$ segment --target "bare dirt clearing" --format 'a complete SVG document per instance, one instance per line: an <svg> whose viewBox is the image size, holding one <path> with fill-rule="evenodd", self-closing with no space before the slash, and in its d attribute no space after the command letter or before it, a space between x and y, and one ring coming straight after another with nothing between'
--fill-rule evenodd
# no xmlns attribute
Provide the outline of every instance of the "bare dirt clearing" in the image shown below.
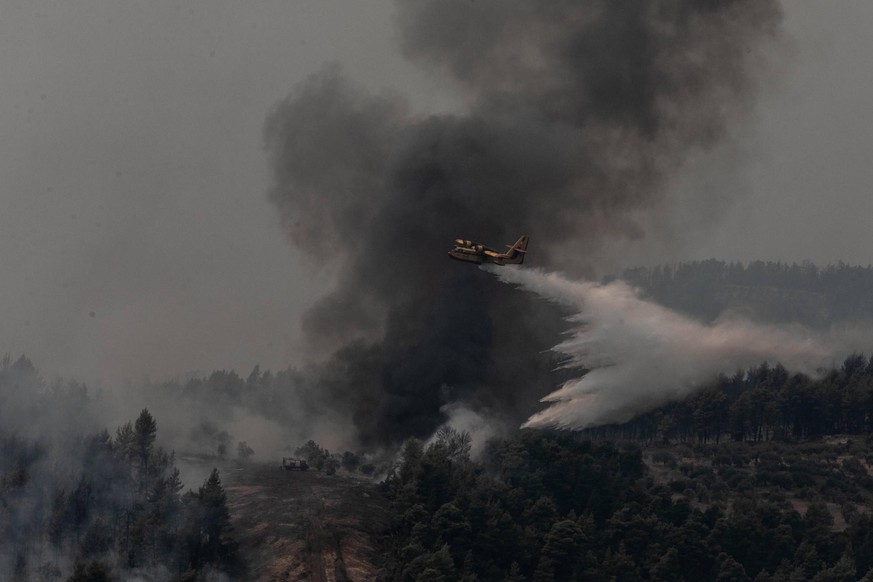
<svg viewBox="0 0 873 582"><path fill-rule="evenodd" d="M387 526L388 510L386 501L375 491L373 482L339 474L330 476L314 471L283 471L275 465L257 464L229 464L220 470L227 495L235 535L248 568L245 579L271 581L309 580L342 582L376 580L378 559L378 538Z"/></svg>

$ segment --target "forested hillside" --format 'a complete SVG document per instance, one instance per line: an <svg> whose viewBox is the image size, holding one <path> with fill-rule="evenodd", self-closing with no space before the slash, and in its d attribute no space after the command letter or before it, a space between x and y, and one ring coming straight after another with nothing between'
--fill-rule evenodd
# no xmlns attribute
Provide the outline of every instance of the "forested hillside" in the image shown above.
<svg viewBox="0 0 873 582"><path fill-rule="evenodd" d="M721 377L711 385L685 398L623 424L589 429L584 433L594 438L627 439L649 444L657 442L718 442L723 439L738 441L796 440L817 438L828 435L866 435L873 432L873 361L857 353L847 358L839 368L827 372L820 378L811 378L803 374L790 374L780 365L771 366L766 363L752 369Z"/></svg>
<svg viewBox="0 0 873 582"><path fill-rule="evenodd" d="M393 505L393 524L387 543L386 579L403 581L504 580L515 581L738 581L873 581L873 521L866 509L873 483L863 453L870 445L819 445L809 448L725 443L643 451L636 445L589 441L577 435L524 431L505 441L494 443L481 461L471 461L465 434L445 430L436 441L426 447L416 440L405 443L401 462L383 486ZM792 484L792 471L805 480L801 489Z"/></svg>
<svg viewBox="0 0 873 582"><path fill-rule="evenodd" d="M746 264L713 260L655 267L627 269L620 277L643 290L646 296L666 306L692 315L709 322L726 312L737 312L758 321L773 322L795 322L820 328L831 324L873 320L873 268L840 264L820 268L810 263L804 264L755 261Z"/></svg>
<svg viewBox="0 0 873 582"><path fill-rule="evenodd" d="M38 434L42 414L65 409L70 416L87 412L87 390L76 384L45 386L26 357L12 363L8 358L0 362L0 405L5 413L19 416L19 424L32 423L31 437L6 418L0 429L0 580L47 580L94 581L138 578L158 580L193 580L205 572L232 572L237 565L229 527L229 516L220 476L215 469L198 490L185 492L173 455L155 444L159 424L146 409L136 419L117 428L113 435L104 430L88 434L67 423L54 425L59 432Z"/></svg>
<svg viewBox="0 0 873 582"><path fill-rule="evenodd" d="M464 434L445 431L429 446L411 440L403 447L401 463L384 484L395 514L386 573L391 580L686 580L873 581L873 447L873 360L854 354L836 368L815 379L766 364L722 378L695 394L625 423L574 433L527 431L493 445L479 462L469 459L469 441Z"/></svg>
<svg viewBox="0 0 873 582"><path fill-rule="evenodd" d="M254 369L247 377L225 370L169 382L145 382L122 396L155 403L112 431L102 430L101 412L111 400L75 382L45 382L27 358L0 360L0 578L14 580L110 580L127 578L193 580L220 572L235 574L240 566L221 479L216 470L194 491L184 492L173 455L158 444L179 443L195 453L275 462L259 447L249 448L241 417L258 427L275 426L283 447L324 473L312 482L327 488L335 470L348 480L388 474L378 488L392 506L383 540L383 579L407 581L720 580L828 581L873 580L873 389L873 359L857 354L814 377L790 372L774 362L722 376L689 396L624 423L575 433L518 431L491 442L474 460L468 434L444 427L431 441L407 440L391 464L393 450L330 453L307 437L324 405L308 374L291 369L274 373ZM625 276L655 300L710 322L725 312L737 312L763 320L821 327L873 320L873 269L756 263L746 266L710 261L667 268L635 269ZM160 428L165 440L157 439L162 414L175 415ZM286 473L267 473L278 482ZM331 420L342 431L342 416Z"/></svg>

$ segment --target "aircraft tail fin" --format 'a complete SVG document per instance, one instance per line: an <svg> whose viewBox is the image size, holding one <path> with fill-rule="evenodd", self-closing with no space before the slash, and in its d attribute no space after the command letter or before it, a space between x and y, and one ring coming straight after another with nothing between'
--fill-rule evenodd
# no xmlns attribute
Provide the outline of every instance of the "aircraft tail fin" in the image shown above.
<svg viewBox="0 0 873 582"><path fill-rule="evenodd" d="M529 235L522 235L516 242L516 243L509 247L506 253L506 259L503 260L504 264L523 264L528 245L529 239Z"/></svg>

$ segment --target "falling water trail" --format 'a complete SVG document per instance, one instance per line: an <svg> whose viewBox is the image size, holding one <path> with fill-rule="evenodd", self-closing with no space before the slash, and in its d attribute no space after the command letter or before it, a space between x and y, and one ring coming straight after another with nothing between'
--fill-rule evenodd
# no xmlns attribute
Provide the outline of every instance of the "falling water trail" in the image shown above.
<svg viewBox="0 0 873 582"><path fill-rule="evenodd" d="M455 269L424 257L445 256L447 237L472 236L493 242L527 233L536 235L537 260L581 272L608 267L615 244L636 253L649 246L671 248L676 227L700 231L742 190L697 189L690 200L670 189L703 152L741 147L739 128L750 118L758 94L778 67L783 18L780 0L645 0L631 4L609 0L396 0L395 32L405 57L447 88L453 107L431 109L391 91L370 92L374 78L357 84L334 63L312 74L269 112L264 133L272 177L269 193L289 242L317 269L335 268L332 288L305 313L302 324L304 354L324 366L307 374L316 408L333 417L346 418L363 444L398 444L411 435L424 438L448 420L449 408L461 404L489 417L519 419L529 412L530 396L542 392L552 360L526 352L550 348L555 318L534 316L522 298L467 269ZM723 169L715 155L710 178L737 171L732 163ZM559 257L547 251L574 247L574 257ZM526 317L511 320L500 315L527 308Z"/></svg>
<svg viewBox="0 0 873 582"><path fill-rule="evenodd" d="M549 405L528 419L523 426L577 429L630 420L635 416L669 401L681 398L712 381L721 373L732 373L767 361L781 364L791 371L811 374L847 355L870 345L870 330L846 330L818 332L796 325L768 325L726 315L711 324L705 324L643 298L638 290L620 280L605 284L570 280L559 274L524 268L482 266L502 281L566 306L576 313L568 319L574 324L565 340L554 346L553 350L566 356L568 367L587 371L541 399Z"/></svg>

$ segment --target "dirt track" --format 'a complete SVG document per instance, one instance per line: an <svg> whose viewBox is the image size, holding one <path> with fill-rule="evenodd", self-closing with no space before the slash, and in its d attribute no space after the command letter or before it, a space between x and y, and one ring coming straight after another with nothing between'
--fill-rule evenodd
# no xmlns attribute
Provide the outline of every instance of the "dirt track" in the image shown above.
<svg viewBox="0 0 873 582"><path fill-rule="evenodd" d="M375 580L377 572L377 538L384 531L388 514L385 502L375 491L371 482L344 475L329 476L314 471L292 472L280 470L276 465L229 466L221 471L236 537L240 545L240 551L248 566L247 580L281 581L306 580L337 582Z"/></svg>

